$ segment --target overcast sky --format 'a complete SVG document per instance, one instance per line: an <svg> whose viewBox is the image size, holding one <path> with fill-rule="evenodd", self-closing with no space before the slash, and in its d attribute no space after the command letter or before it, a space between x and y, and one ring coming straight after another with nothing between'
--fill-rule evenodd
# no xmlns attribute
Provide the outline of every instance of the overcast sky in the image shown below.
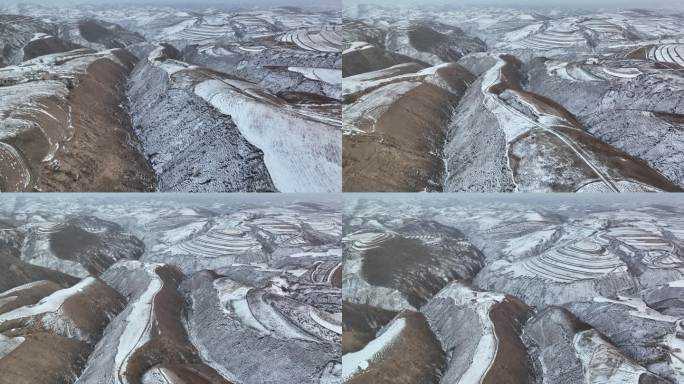
<svg viewBox="0 0 684 384"><path fill-rule="evenodd" d="M366 3L397 5L449 4L454 5L493 5L518 6L529 6L540 7L549 6L582 7L586 8L595 7L601 8L630 7L642 8L667 7L684 8L684 0L343 0L215 0L46 0L0 0L0 5L5 5L19 3L58 4L62 3L71 5L83 3L112 5L113 4L165 4L197 7L206 5L211 6L269 6L286 5L309 6L313 5L338 6L343 2L347 5Z"/></svg>
<svg viewBox="0 0 684 384"><path fill-rule="evenodd" d="M521 6L527 6L542 7L549 6L582 7L586 8L590 7L601 8L642 8L665 7L671 7L684 8L684 0L345 0L344 4L359 4L361 3L409 5L439 4L464 5L490 5Z"/></svg>
<svg viewBox="0 0 684 384"><path fill-rule="evenodd" d="M291 5L300 6L323 5L327 7L336 5L341 8L341 0L46 0L0 0L0 5L6 5L26 3L33 3L45 5L58 5L65 4L69 5L80 4L129 5L163 4L168 5L189 6L193 7L204 6L224 6L228 7L237 6L270 6Z"/></svg>

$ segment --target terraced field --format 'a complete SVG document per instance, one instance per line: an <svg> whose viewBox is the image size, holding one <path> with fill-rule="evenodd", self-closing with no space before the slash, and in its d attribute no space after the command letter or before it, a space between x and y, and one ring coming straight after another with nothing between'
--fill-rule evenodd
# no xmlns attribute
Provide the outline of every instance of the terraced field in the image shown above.
<svg viewBox="0 0 684 384"><path fill-rule="evenodd" d="M598 278L615 271L627 268L618 256L610 252L607 248L608 243L599 236L594 237L552 249L537 257L523 260L520 265L521 269L525 270L527 274L543 279L566 283L579 280L592 279Z"/></svg>
<svg viewBox="0 0 684 384"><path fill-rule="evenodd" d="M524 39L519 43L522 47L537 50L561 49L586 44L586 40L579 30L552 30L548 29Z"/></svg>
<svg viewBox="0 0 684 384"><path fill-rule="evenodd" d="M667 63L674 64L680 67L684 67L684 44L668 44L664 45L660 45L652 47L648 49L647 58L650 60L662 63Z"/></svg>
<svg viewBox="0 0 684 384"><path fill-rule="evenodd" d="M177 251L180 252L203 257L216 257L230 255L239 255L245 252L256 251L260 250L260 245L248 232L244 232L237 230L213 230L201 236L180 244L177 247Z"/></svg>
<svg viewBox="0 0 684 384"><path fill-rule="evenodd" d="M337 26L332 26L322 30L297 30L289 31L278 38L278 41L295 44L302 49L306 50L322 52L340 52L342 44L341 31L341 27Z"/></svg>
<svg viewBox="0 0 684 384"><path fill-rule="evenodd" d="M214 42L217 38L226 37L234 37L234 31L232 26L223 24L213 25L201 22L197 22L192 25L185 28L181 31L175 34L174 38L181 40L187 40L193 43L201 44L209 42Z"/></svg>

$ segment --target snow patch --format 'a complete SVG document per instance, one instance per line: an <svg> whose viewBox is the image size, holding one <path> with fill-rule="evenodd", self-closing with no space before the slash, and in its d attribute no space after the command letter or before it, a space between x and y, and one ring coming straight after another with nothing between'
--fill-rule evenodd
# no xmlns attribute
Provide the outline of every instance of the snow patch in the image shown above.
<svg viewBox="0 0 684 384"><path fill-rule="evenodd" d="M262 326L252 313L249 307L246 296L251 288L244 286L239 286L234 282L226 278L214 280L213 285L216 290L221 308L229 317L238 319L244 325L255 330L264 335L269 335L271 332Z"/></svg>
<svg viewBox="0 0 684 384"><path fill-rule="evenodd" d="M580 359L585 372L585 384L615 384L636 383L640 382L640 377L647 372L645 369L635 364L622 355L617 349L605 340L595 330L587 330L575 334L573 342L576 356Z"/></svg>
<svg viewBox="0 0 684 384"><path fill-rule="evenodd" d="M146 289L135 302L129 304L132 308L125 321L127 325L122 334L118 345L114 361L117 373L117 384L128 384L126 373L128 361L133 353L150 340L152 328L154 324L154 300L157 294L163 287L163 281L156 272L157 264L151 264L144 267L151 279Z"/></svg>
<svg viewBox="0 0 684 384"><path fill-rule="evenodd" d="M17 348L25 341L25 337L20 337L10 338L0 334L0 360L7 356L11 353Z"/></svg>
<svg viewBox="0 0 684 384"><path fill-rule="evenodd" d="M368 369L370 363L393 344L406 326L405 319L401 318L392 322L378 337L371 341L362 349L356 352L346 354L342 356L342 381L344 382L360 372Z"/></svg>
<svg viewBox="0 0 684 384"><path fill-rule="evenodd" d="M327 329L340 335L342 334L342 326L339 324L334 324L327 321L322 318L317 314L317 310L311 307L310 306L309 311L310 317L317 323L323 327Z"/></svg>
<svg viewBox="0 0 684 384"><path fill-rule="evenodd" d="M195 93L222 113L231 116L243 136L250 142L264 152L264 161L274 183L281 192L335 192L341 190L341 136L338 128L289 111L285 105L279 105L277 100L246 82L207 80L195 86Z"/></svg>
<svg viewBox="0 0 684 384"><path fill-rule="evenodd" d="M467 287L457 283L453 283L441 291L434 297L441 298L446 298L452 300L456 306L467 306L475 309L481 325L481 336L477 346L473 354L471 363L468 368L459 379L460 384L480 383L486 375L494 361L498 351L498 339L496 335L495 328L490 316L491 309L494 305L502 302L506 299L505 295L491 292L480 292L472 290Z"/></svg>
<svg viewBox="0 0 684 384"><path fill-rule="evenodd" d="M7 313L0 315L0 323L6 321L24 318L43 314L56 312L60 310L65 301L76 294L82 292L87 288L95 283L96 279L93 277L87 277L75 285L69 288L57 291L40 301L34 305L21 307Z"/></svg>
<svg viewBox="0 0 684 384"><path fill-rule="evenodd" d="M298 67L288 67L288 71L296 72L301 74L308 79L319 81L334 85L338 85L342 83L342 70L338 69L320 68Z"/></svg>

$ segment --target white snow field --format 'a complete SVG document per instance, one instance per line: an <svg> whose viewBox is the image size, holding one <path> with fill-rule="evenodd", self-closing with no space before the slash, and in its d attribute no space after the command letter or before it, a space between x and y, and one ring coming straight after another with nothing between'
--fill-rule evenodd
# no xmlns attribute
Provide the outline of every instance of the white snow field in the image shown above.
<svg viewBox="0 0 684 384"><path fill-rule="evenodd" d="M132 263L126 268L143 268L150 278L148 286L135 302L131 303L132 308L125 321L127 324L122 334L117 347L114 360L117 384L128 384L129 382L126 373L130 356L146 344L150 340L155 321L155 311L154 304L156 296L164 286L162 279L156 274L156 268L162 265L149 264L145 265L136 263Z"/></svg>
<svg viewBox="0 0 684 384"><path fill-rule="evenodd" d="M341 140L339 128L286 109L258 90L250 87L247 83L215 80L207 80L195 86L195 93L223 113L231 116L246 139L264 152L264 160L276 186L283 192L332 192L340 190L341 170Z"/></svg>
<svg viewBox="0 0 684 384"><path fill-rule="evenodd" d="M349 379L359 372L365 370L369 367L369 363L385 350L390 347L395 339L400 336L405 326L405 319L399 319L389 324L377 337L366 345L362 350L355 352L343 355L342 360L343 368L342 377L343 381Z"/></svg>

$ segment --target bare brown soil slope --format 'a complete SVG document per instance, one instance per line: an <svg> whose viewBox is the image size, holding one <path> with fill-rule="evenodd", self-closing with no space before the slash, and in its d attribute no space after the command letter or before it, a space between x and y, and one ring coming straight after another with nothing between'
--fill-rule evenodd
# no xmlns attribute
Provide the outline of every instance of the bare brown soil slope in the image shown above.
<svg viewBox="0 0 684 384"><path fill-rule="evenodd" d="M9 354L0 360L0 384L35 384L39 383L60 384L71 384L84 365L90 349L86 343L73 339L46 333L34 333L24 337L24 341Z"/></svg>
<svg viewBox="0 0 684 384"><path fill-rule="evenodd" d="M203 363L188 336L182 323L183 299L177 289L179 283L183 276L177 269L166 266L156 268L156 272L164 282L163 287L155 297L153 307L153 321L151 333L151 339L140 348L132 353L124 374L128 382L134 384L142 384L143 375L151 369L161 366L171 370L176 375L189 383L231 384L211 368Z"/></svg>
<svg viewBox="0 0 684 384"><path fill-rule="evenodd" d="M22 190L49 191L97 191L101 192L150 191L154 190L154 175L148 163L136 148L127 112L121 106L125 104L125 78L132 68L135 58L126 51L120 50L114 52L125 68L106 58L95 60L87 69L87 73L77 75L70 85L70 93L65 107L57 98L45 98L39 101L56 120L45 113L23 116L25 120L35 122L34 126L5 141L17 149L27 165L31 182ZM47 137L53 137L53 143L67 125L73 126L73 136L60 142L53 159L45 161L50 150ZM18 184L4 183L3 189L12 190Z"/></svg>
<svg viewBox="0 0 684 384"><path fill-rule="evenodd" d="M72 285L78 282L78 279L60 272L36 266L26 263L19 259L13 256L4 254L0 250L0 291L4 292L17 286L40 280L49 280L59 284L60 286L64 287Z"/></svg>
<svg viewBox="0 0 684 384"><path fill-rule="evenodd" d="M347 381L348 384L365 384L369 383L378 384L411 384L420 383L425 384L438 383L446 362L446 358L437 339L430 329L425 317L420 312L404 311L398 315L396 319L404 319L405 325L402 331L378 359L370 363L369 367L361 373L357 374Z"/></svg>
<svg viewBox="0 0 684 384"><path fill-rule="evenodd" d="M445 138L446 126L454 100L453 96L447 91L435 85L424 83L409 91L389 107L375 123L375 133L367 135L343 136L344 157L343 162L343 190L348 192L371 191L422 191L428 186L434 190L440 190L439 182L443 165L439 155L441 146Z"/></svg>
<svg viewBox="0 0 684 384"><path fill-rule="evenodd" d="M56 309L46 306L37 308L46 308L46 311L27 312L18 311L6 313L6 319L0 319L0 332L6 336L16 337L28 335L38 332L50 332L66 337L76 338L93 345L99 340L105 328L113 317L123 309L125 303L123 298L113 289L98 279L91 284L85 286L65 299ZM57 292L45 299L45 301L56 300L62 292Z"/></svg>
<svg viewBox="0 0 684 384"><path fill-rule="evenodd" d="M531 374L532 370L529 364L527 351L520 337L523 325L529 316L529 307L515 297L509 296L507 302L495 304L490 311L490 318L494 325L498 343L497 356L491 365L482 382L484 384L508 383L513 384L525 384L533 381Z"/></svg>
<svg viewBox="0 0 684 384"><path fill-rule="evenodd" d="M34 304L43 298L62 288L61 286L56 283L51 281L43 280L35 283L14 288L11 290L0 293L0 314L25 306Z"/></svg>
<svg viewBox="0 0 684 384"><path fill-rule="evenodd" d="M343 302L343 321L342 350L343 354L360 350L376 337L375 336L380 329L391 321L398 313L363 304L358 304L347 302Z"/></svg>
<svg viewBox="0 0 684 384"><path fill-rule="evenodd" d="M62 40L53 36L48 37L31 41L23 48L23 61L30 60L37 57L54 53L67 52L75 49L84 48L81 46L71 42Z"/></svg>
<svg viewBox="0 0 684 384"><path fill-rule="evenodd" d="M343 54L343 77L346 77L387 68L398 64L414 62L417 61L407 56L402 55L386 51L384 49L375 47L365 49L353 50ZM428 64L420 63L426 66Z"/></svg>

